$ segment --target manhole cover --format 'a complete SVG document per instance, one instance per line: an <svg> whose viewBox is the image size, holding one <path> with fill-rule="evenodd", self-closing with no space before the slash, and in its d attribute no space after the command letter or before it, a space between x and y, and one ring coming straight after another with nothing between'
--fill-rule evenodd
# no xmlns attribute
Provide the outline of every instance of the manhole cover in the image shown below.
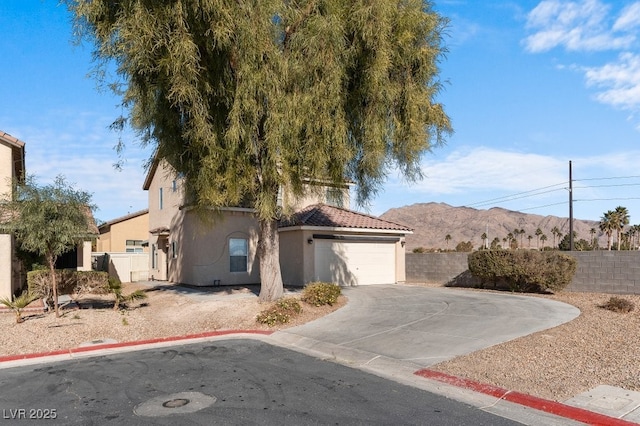
<svg viewBox="0 0 640 426"><path fill-rule="evenodd" d="M177 414L182 414L193 413L208 407L212 405L218 398L197 392L182 392L174 394L156 397L138 405L133 410L135 415L149 417L159 417Z"/></svg>
<svg viewBox="0 0 640 426"><path fill-rule="evenodd" d="M181 407L186 405L190 402L188 399L182 398L177 398L179 399L174 399L167 401L162 404L163 407L170 408L174 408Z"/></svg>

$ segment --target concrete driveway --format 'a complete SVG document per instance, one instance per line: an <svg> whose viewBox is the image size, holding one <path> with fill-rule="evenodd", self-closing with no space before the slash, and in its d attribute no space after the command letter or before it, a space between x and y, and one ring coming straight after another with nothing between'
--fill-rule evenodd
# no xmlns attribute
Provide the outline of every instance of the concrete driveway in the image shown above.
<svg viewBox="0 0 640 426"><path fill-rule="evenodd" d="M347 306L317 321L275 333L272 338L284 345L309 352L335 358L350 364L372 365L376 363L405 362L407 368L412 369L427 367L436 363L568 322L579 315L579 310L567 304L541 298L491 292L478 292L460 289L434 288L415 286L390 285L345 288L343 292L349 299Z"/></svg>

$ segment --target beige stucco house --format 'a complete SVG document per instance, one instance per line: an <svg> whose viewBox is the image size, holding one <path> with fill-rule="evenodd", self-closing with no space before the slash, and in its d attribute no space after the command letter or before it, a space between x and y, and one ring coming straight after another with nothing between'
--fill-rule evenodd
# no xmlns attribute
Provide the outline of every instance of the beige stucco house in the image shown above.
<svg viewBox="0 0 640 426"><path fill-rule="evenodd" d="M148 238L149 222L149 215L148 208L111 220L100 225L98 228L100 234L96 242L96 252L112 252L135 253L142 253L148 251L146 244Z"/></svg>
<svg viewBox="0 0 640 426"><path fill-rule="evenodd" d="M24 178L25 174L25 143L14 137L4 132L0 131L0 202L10 200L12 180L16 178ZM20 288L21 279L19 264L14 255L14 247L15 243L12 235L0 233L0 297L11 297L14 292Z"/></svg>
<svg viewBox="0 0 640 426"><path fill-rule="evenodd" d="M318 280L334 282L345 285L388 284L405 281L404 244L406 234L411 233L409 228L371 216L349 210L349 186L339 188L331 187L317 191L296 203L297 214L279 225L280 257L284 285L299 286ZM208 220L203 220L196 212L183 205L183 194L179 178L165 161L155 161L149 171L142 187L149 192L149 216L150 278L200 286L255 284L260 282L259 264L256 254L258 235L258 223L252 209L228 207Z"/></svg>

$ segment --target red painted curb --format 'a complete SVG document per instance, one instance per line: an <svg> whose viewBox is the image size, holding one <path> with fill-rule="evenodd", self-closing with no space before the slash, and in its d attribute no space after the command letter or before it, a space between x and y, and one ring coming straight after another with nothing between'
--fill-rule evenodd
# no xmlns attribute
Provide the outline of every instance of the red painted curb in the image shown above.
<svg viewBox="0 0 640 426"><path fill-rule="evenodd" d="M105 349L128 347L150 344L177 341L175 342L191 339L213 337L234 334L251 334L270 335L274 331L254 330L228 330L226 331L218 331L206 332L182 336L176 336L150 339L146 340L117 343L112 343L97 345L74 348L46 352L14 355L4 356L0 357L0 363L4 362L20 360L33 359L43 357L87 352Z"/></svg>
<svg viewBox="0 0 640 426"><path fill-rule="evenodd" d="M544 399L518 392L505 389L499 387L470 380L428 369L423 369L413 373L419 376L455 386L464 388L532 408L534 409L592 425L613 426L637 426L637 423L630 422L557 402Z"/></svg>

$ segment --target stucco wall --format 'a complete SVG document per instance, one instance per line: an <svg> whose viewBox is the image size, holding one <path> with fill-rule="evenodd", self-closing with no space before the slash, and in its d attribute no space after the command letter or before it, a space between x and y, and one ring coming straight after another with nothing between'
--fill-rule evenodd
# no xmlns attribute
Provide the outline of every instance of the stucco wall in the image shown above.
<svg viewBox="0 0 640 426"><path fill-rule="evenodd" d="M212 222L208 223L201 220L195 212L182 210L176 216L171 226L171 234L169 238L169 246L174 240L177 244L176 257L169 251L169 261L170 281L202 286L210 286L216 283L220 285L255 284L260 283L259 267L256 255L258 236L258 224L252 213L248 211L226 211L224 217L215 218ZM230 272L229 238L243 238L248 240L248 264L246 272Z"/></svg>
<svg viewBox="0 0 640 426"><path fill-rule="evenodd" d="M148 240L149 236L149 213L145 213L110 225L108 231L101 234L97 242L96 252L126 252L126 240ZM143 252L148 252L148 247L143 247Z"/></svg>
<svg viewBox="0 0 640 426"><path fill-rule="evenodd" d="M617 294L640 294L640 251L591 251L587 252L564 252L576 258L578 262L576 273L572 282L565 290L580 292L599 292ZM467 265L467 253L406 253L406 264L407 282L430 282L443 284L455 281L460 284L473 284L475 279L469 276Z"/></svg>

